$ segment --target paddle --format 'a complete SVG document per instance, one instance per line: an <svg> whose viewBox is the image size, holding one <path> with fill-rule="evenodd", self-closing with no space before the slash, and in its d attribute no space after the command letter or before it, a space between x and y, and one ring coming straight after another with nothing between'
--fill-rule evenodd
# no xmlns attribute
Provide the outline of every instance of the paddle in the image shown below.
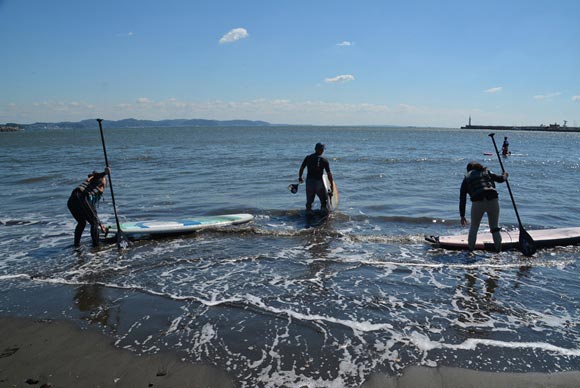
<svg viewBox="0 0 580 388"><path fill-rule="evenodd" d="M294 194L296 194L298 192L299 184L290 184L288 187L289 191Z"/></svg>
<svg viewBox="0 0 580 388"><path fill-rule="evenodd" d="M516 205L511 189L509 182L506 178L505 182L507 186L517 219L519 227L520 234L519 235L519 247L521 252L526 256L532 256L536 251L536 246L534 241L532 237L527 233L522 224ZM491 137L499 162L503 173L505 173L504 167L500 156L499 151L494 138L494 133L490 133L489 136Z"/></svg>
<svg viewBox="0 0 580 388"><path fill-rule="evenodd" d="M117 248L126 248L130 245L128 239L121 229L119 220L116 208L115 200L113 188L110 172L107 173L108 177L112 200L117 229L116 238ZM103 119L97 119L99 126L100 133L104 154L106 165L106 167L109 167L109 164L106 149L103 131L102 124Z"/></svg>

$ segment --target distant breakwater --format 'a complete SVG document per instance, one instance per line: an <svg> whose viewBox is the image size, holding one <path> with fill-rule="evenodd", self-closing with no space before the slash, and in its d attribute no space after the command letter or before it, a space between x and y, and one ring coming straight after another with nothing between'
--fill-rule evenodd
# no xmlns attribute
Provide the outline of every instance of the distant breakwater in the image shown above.
<svg viewBox="0 0 580 388"><path fill-rule="evenodd" d="M504 126L482 125L466 125L461 127L461 129L475 129L498 130L523 131L532 131L555 132L580 132L580 127L574 127L562 126L555 124L557 125L541 126Z"/></svg>

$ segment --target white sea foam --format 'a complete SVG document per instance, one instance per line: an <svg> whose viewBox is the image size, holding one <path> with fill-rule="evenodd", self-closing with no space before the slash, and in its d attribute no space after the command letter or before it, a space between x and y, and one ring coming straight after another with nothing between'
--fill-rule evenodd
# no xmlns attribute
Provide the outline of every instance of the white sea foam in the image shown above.
<svg viewBox="0 0 580 388"><path fill-rule="evenodd" d="M570 349L557 346L548 343L536 342L513 342L485 339L470 338L459 344L452 344L432 341L425 335L415 331L411 333L410 338L413 344L422 351L428 352L434 349L474 350L479 346L483 346L516 349L532 349L541 350L552 353L556 353L561 355L575 357L580 357L580 349Z"/></svg>
<svg viewBox="0 0 580 388"><path fill-rule="evenodd" d="M6 275L0 275L0 281L3 280L9 280L22 279L27 280L31 278L30 275L26 274L10 274Z"/></svg>
<svg viewBox="0 0 580 388"><path fill-rule="evenodd" d="M198 346L211 343L212 340L216 338L217 334L216 330L214 328L212 324L206 323L202 328L202 329L199 336L198 342Z"/></svg>
<svg viewBox="0 0 580 388"><path fill-rule="evenodd" d="M180 316L178 317L177 317L173 320L172 321L169 328L167 330L167 334L177 331L178 328L183 318L184 317Z"/></svg>

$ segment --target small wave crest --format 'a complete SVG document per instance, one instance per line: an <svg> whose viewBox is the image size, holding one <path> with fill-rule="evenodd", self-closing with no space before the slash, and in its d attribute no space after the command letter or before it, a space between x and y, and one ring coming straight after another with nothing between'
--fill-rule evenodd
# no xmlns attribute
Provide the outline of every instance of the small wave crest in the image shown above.
<svg viewBox="0 0 580 388"><path fill-rule="evenodd" d="M16 183L21 184L30 184L48 181L61 177L57 174L49 174L51 175L46 175L34 177L25 178L17 181Z"/></svg>
<svg viewBox="0 0 580 388"><path fill-rule="evenodd" d="M37 225L48 224L48 221L38 220L13 219L0 219L0 225L7 226L11 226L32 225Z"/></svg>

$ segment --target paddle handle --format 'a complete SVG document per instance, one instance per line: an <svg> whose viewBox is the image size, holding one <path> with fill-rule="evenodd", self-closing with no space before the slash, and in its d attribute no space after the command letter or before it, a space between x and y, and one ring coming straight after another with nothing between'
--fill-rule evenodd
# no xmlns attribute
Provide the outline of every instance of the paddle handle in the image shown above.
<svg viewBox="0 0 580 388"><path fill-rule="evenodd" d="M507 186L508 190L514 209L516 216L520 229L520 230L523 229L522 223L516 206L515 199L514 199L508 179L504 179ZM487 136L490 136L492 140L500 165L503 174L505 171L499 152L499 151L494 138L495 133L491 133Z"/></svg>

